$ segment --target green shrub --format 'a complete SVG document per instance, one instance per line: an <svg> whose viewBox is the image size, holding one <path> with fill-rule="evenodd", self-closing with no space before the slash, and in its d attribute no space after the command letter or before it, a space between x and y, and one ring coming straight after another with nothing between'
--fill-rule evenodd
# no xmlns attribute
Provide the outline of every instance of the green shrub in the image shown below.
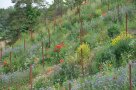
<svg viewBox="0 0 136 90"><path fill-rule="evenodd" d="M120 34L119 29L117 24L115 24L111 26L108 30L108 36L112 38L119 34L119 32Z"/></svg>
<svg viewBox="0 0 136 90"><path fill-rule="evenodd" d="M112 50L111 50L110 46L106 47L107 46L103 47L96 53L96 58L95 58L97 62L98 63L102 63L108 61L114 60L115 59L115 55L114 55Z"/></svg>
<svg viewBox="0 0 136 90"><path fill-rule="evenodd" d="M60 83L58 84L62 85L64 81L65 82L66 80L70 80L73 79L78 78L79 74L79 68L73 63L64 63L63 65L62 63L61 69L57 72L55 72L51 78L51 82L52 80L54 84Z"/></svg>
<svg viewBox="0 0 136 90"><path fill-rule="evenodd" d="M63 24L62 23L62 28L67 28L65 29L71 30L71 23L70 22L65 20Z"/></svg>
<svg viewBox="0 0 136 90"><path fill-rule="evenodd" d="M98 71L99 73L99 67L98 69L99 66L97 62L96 61L92 61L94 62L89 63L88 68L87 67L89 74L89 75L96 74Z"/></svg>
<svg viewBox="0 0 136 90"><path fill-rule="evenodd" d="M39 82L36 82L36 84L34 86L35 89L44 88L46 88L52 85L51 81L49 79L45 78L42 78L37 81Z"/></svg>
<svg viewBox="0 0 136 90"><path fill-rule="evenodd" d="M131 39L124 39L126 40L122 40L112 47L113 49L113 53L115 54L116 60L116 64L118 68L121 64L122 62L123 64L122 58L122 54L130 52L135 49L131 47L130 48L129 42L130 44Z"/></svg>

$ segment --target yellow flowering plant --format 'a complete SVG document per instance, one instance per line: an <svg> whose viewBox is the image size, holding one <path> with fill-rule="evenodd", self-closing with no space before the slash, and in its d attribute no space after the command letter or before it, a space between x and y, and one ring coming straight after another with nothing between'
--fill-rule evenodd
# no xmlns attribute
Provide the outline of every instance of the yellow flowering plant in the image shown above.
<svg viewBox="0 0 136 90"><path fill-rule="evenodd" d="M126 34L127 33L123 32L115 38L111 40L113 41L110 43L114 46L115 45L122 40L129 39L129 38L133 38L134 37L130 34L127 34L127 37Z"/></svg>
<svg viewBox="0 0 136 90"><path fill-rule="evenodd" d="M90 54L91 50L90 49L89 44L85 43L82 43L77 49L77 53L80 57L81 55L81 51L82 49L82 54L83 58L88 58Z"/></svg>

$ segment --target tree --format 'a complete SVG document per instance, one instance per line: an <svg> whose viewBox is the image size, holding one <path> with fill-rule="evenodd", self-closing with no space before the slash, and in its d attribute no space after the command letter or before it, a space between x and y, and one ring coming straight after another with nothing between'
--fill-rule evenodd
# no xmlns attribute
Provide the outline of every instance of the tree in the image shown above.
<svg viewBox="0 0 136 90"><path fill-rule="evenodd" d="M38 10L40 9L38 8L42 3L41 4L42 0L12 0L13 3L15 3L14 9L15 9L10 15L8 19L8 22L10 27L10 31L13 35L12 34L12 39L15 40L19 38L22 32L26 32L30 31L33 32L34 30L34 28L38 20L39 15L40 17L40 12ZM37 4L36 8L35 6L34 8L33 4Z"/></svg>
<svg viewBox="0 0 136 90"><path fill-rule="evenodd" d="M65 5L72 10L72 9L74 6L75 1L73 0L66 0Z"/></svg>
<svg viewBox="0 0 136 90"><path fill-rule="evenodd" d="M0 33L1 31L0 36L0 40L3 39L1 40L5 40L11 36L7 34L10 30L8 24L7 19L8 21L9 14L13 11L14 11L13 7L9 7L8 9L0 9Z"/></svg>

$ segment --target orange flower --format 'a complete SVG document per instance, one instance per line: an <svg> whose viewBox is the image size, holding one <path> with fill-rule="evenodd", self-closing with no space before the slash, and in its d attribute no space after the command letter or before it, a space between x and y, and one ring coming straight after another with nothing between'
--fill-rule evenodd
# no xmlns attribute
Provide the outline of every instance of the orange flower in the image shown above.
<svg viewBox="0 0 136 90"><path fill-rule="evenodd" d="M4 61L3 64L5 66L8 64L7 61Z"/></svg>
<svg viewBox="0 0 136 90"><path fill-rule="evenodd" d="M65 61L62 59L61 58L60 63L63 63Z"/></svg>
<svg viewBox="0 0 136 90"><path fill-rule="evenodd" d="M103 17L106 16L106 12L103 12L102 15Z"/></svg>
<svg viewBox="0 0 136 90"><path fill-rule="evenodd" d="M52 70L50 67L47 71L47 73L50 73Z"/></svg>

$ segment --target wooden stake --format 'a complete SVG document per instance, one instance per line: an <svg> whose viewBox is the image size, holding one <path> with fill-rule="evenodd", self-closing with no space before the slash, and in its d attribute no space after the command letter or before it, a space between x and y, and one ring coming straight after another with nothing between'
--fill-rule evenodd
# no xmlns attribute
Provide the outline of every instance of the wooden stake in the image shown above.
<svg viewBox="0 0 136 90"><path fill-rule="evenodd" d="M12 52L10 52L10 68L11 70L12 62Z"/></svg>
<svg viewBox="0 0 136 90"><path fill-rule="evenodd" d="M26 48L26 41L24 37L24 52Z"/></svg>
<svg viewBox="0 0 136 90"><path fill-rule="evenodd" d="M79 19L81 18L81 13L80 15L81 9L80 11L80 6L76 9L78 9Z"/></svg>
<svg viewBox="0 0 136 90"><path fill-rule="evenodd" d="M0 50L0 59L2 62L2 47Z"/></svg>
<svg viewBox="0 0 136 90"><path fill-rule="evenodd" d="M119 21L119 3L117 6L117 11L118 19Z"/></svg>
<svg viewBox="0 0 136 90"><path fill-rule="evenodd" d="M107 6L109 11L110 4L108 2Z"/></svg>
<svg viewBox="0 0 136 90"><path fill-rule="evenodd" d="M55 31L56 23L56 18L54 16L54 29Z"/></svg>
<svg viewBox="0 0 136 90"><path fill-rule="evenodd" d="M30 32L31 41L33 38L32 29Z"/></svg>
<svg viewBox="0 0 136 90"><path fill-rule="evenodd" d="M131 70L131 64L129 64L129 78L130 90L132 90L132 83Z"/></svg>
<svg viewBox="0 0 136 90"><path fill-rule="evenodd" d="M79 21L81 25L80 32L80 42L82 45L82 39L83 27L83 20L82 22L80 11L81 13L80 9L80 5L77 10L78 10L79 17Z"/></svg>
<svg viewBox="0 0 136 90"><path fill-rule="evenodd" d="M42 58L43 68L44 66L44 46L42 41Z"/></svg>
<svg viewBox="0 0 136 90"><path fill-rule="evenodd" d="M30 90L32 90L32 63L30 66Z"/></svg>
<svg viewBox="0 0 136 90"><path fill-rule="evenodd" d="M50 29L48 27L48 33L49 43L48 47L50 48L51 41L50 38Z"/></svg>
<svg viewBox="0 0 136 90"><path fill-rule="evenodd" d="M69 90L71 90L71 84L69 80Z"/></svg>
<svg viewBox="0 0 136 90"><path fill-rule="evenodd" d="M81 64L83 77L84 77L84 69L83 56L83 52L81 48Z"/></svg>
<svg viewBox="0 0 136 90"><path fill-rule="evenodd" d="M80 22L81 26L80 31L80 42L82 45L82 41L83 29L83 23L81 19Z"/></svg>
<svg viewBox="0 0 136 90"><path fill-rule="evenodd" d="M127 37L128 29L128 16L126 12L126 35Z"/></svg>

